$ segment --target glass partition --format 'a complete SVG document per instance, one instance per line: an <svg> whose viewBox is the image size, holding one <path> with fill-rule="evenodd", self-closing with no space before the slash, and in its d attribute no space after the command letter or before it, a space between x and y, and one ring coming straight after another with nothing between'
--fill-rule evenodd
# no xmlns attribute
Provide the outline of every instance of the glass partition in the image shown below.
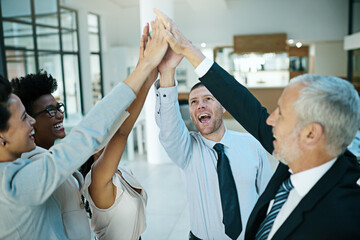
<svg viewBox="0 0 360 240"><path fill-rule="evenodd" d="M74 114L82 114L82 107L80 85L78 41L77 11L60 6L59 0L0 0L1 11L0 22L2 29L1 49L5 52L6 67L7 77L10 79L31 73L35 73L40 70L44 70L57 79L58 89L54 94L57 99L66 103L65 116L67 117Z"/></svg>
<svg viewBox="0 0 360 240"><path fill-rule="evenodd" d="M100 100L103 96L103 90L101 64L101 46L100 31L100 27L99 16L95 14L88 14L88 31L89 35L90 57L90 63L92 88L93 98L93 102L94 104Z"/></svg>
<svg viewBox="0 0 360 240"><path fill-rule="evenodd" d="M81 104L80 93L80 82L78 69L78 56L74 54L67 54L65 55L64 56L64 67L67 71L64 71L65 85L65 91L66 100L67 112L69 116L74 115L76 115L81 112L81 107L80 102Z"/></svg>
<svg viewBox="0 0 360 240"><path fill-rule="evenodd" d="M3 19L10 18L14 20L18 20L26 22L31 23L32 20L31 15L31 2L28 0L15 0L17 1L11 0L1 0L1 12Z"/></svg>
<svg viewBox="0 0 360 240"><path fill-rule="evenodd" d="M33 30L31 25L22 23L13 22L7 21L3 21L3 27L4 45L8 47L26 49L33 50L34 48Z"/></svg>
<svg viewBox="0 0 360 240"><path fill-rule="evenodd" d="M39 50L45 50L60 51L59 32L59 28L41 27L40 26L36 28L37 42L37 46Z"/></svg>
<svg viewBox="0 0 360 240"><path fill-rule="evenodd" d="M23 76L28 73L35 72L36 72L35 63L35 55L33 51L27 51L19 49L9 50L9 49L5 51L6 57L6 62L8 73L8 79L17 78Z"/></svg>
<svg viewBox="0 0 360 240"><path fill-rule="evenodd" d="M352 7L352 27L351 32L354 33L360 32L360 0L353 0Z"/></svg>

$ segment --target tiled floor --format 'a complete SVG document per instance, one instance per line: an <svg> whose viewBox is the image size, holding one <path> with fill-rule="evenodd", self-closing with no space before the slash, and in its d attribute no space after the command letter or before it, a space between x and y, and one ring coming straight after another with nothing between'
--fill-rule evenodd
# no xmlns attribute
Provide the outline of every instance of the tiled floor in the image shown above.
<svg viewBox="0 0 360 240"><path fill-rule="evenodd" d="M136 155L135 160L129 161L125 160L121 163L127 166L131 169L146 191L148 195L147 214L147 226L146 230L142 235L142 240L181 240L187 239L189 231L189 215L186 192L186 186L184 176L180 168L172 163L157 165L150 164L146 162L146 155Z"/></svg>

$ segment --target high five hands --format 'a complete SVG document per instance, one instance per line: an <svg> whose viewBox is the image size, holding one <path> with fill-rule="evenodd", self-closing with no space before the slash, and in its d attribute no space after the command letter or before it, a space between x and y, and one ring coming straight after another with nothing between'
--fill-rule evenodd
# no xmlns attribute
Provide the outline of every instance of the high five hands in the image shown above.
<svg viewBox="0 0 360 240"><path fill-rule="evenodd" d="M162 12L157 9L154 9L154 12L157 16L162 26L161 28L162 30L161 32L171 48L175 53L185 56L192 65L196 67L200 64L205 57L198 48L193 45L191 41L188 40L178 28L173 20L166 15Z"/></svg>

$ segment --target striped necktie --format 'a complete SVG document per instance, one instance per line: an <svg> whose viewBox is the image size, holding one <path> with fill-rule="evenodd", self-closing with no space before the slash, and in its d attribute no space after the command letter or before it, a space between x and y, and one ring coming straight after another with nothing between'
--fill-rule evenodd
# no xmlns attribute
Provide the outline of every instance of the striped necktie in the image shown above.
<svg viewBox="0 0 360 240"><path fill-rule="evenodd" d="M239 203L236 186L228 159L224 151L224 146L220 143L216 143L213 148L214 148L218 155L217 169L218 177L220 192L221 201L223 216L223 223L225 227L225 234L232 239L237 239L240 234L242 230L241 216L240 211Z"/></svg>
<svg viewBox="0 0 360 240"><path fill-rule="evenodd" d="M288 197L290 191L294 188L290 180L290 178L287 178L281 185L278 191L275 196L273 205L270 211L264 220L261 224L255 238L257 240L266 240L271 230L271 229L276 217L281 209L283 205L286 201Z"/></svg>

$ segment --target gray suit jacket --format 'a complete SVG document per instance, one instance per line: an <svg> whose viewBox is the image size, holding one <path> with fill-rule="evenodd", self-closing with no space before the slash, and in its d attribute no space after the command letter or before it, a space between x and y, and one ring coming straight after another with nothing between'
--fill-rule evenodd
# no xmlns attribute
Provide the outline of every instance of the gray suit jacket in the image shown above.
<svg viewBox="0 0 360 240"><path fill-rule="evenodd" d="M88 113L78 126L74 127L67 137L42 154L41 158L34 162L26 158L20 158L12 162L0 162L0 239L66 239L62 222L60 207L58 202L52 193L79 167L85 162L102 143L106 143L107 137L118 125L118 120L135 97L135 93L125 83L120 83L102 100Z"/></svg>

